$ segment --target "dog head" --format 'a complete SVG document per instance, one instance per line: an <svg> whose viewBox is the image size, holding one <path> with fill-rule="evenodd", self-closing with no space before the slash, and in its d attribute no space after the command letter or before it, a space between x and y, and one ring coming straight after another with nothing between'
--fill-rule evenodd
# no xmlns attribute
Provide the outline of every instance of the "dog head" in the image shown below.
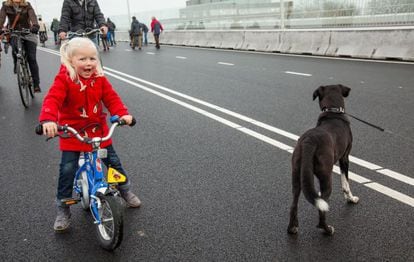
<svg viewBox="0 0 414 262"><path fill-rule="evenodd" d="M344 97L347 97L349 94L351 89L348 87L339 84L337 85L321 86L313 92L313 100L315 100L317 96L319 99L319 104L321 111L325 108L344 108Z"/></svg>

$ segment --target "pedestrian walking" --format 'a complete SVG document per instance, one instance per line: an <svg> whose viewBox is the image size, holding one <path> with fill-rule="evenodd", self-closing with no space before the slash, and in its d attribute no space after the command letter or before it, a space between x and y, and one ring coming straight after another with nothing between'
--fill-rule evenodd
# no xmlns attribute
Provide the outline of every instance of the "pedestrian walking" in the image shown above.
<svg viewBox="0 0 414 262"><path fill-rule="evenodd" d="M160 35L163 30L163 28L160 22L153 16L152 18L151 25L151 32L153 33L156 46L157 49L160 49L159 39Z"/></svg>
<svg viewBox="0 0 414 262"><path fill-rule="evenodd" d="M50 30L53 32L55 45L58 45L59 43L58 37L59 27L59 20L57 18L53 18L53 20L51 24Z"/></svg>
<svg viewBox="0 0 414 262"><path fill-rule="evenodd" d="M113 21L109 19L111 18L107 18L108 34L108 42L109 42L111 46L116 45L115 34L116 25L113 22Z"/></svg>
<svg viewBox="0 0 414 262"><path fill-rule="evenodd" d="M47 46L45 45L45 41L46 42L48 38L47 33L47 29L46 25L42 20L42 18L38 18L39 28L39 40L43 47Z"/></svg>

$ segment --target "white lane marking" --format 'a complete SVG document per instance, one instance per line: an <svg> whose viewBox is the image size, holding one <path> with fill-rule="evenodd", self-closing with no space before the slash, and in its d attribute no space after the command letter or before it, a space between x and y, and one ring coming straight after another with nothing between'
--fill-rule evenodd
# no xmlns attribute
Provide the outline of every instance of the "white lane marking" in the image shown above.
<svg viewBox="0 0 414 262"><path fill-rule="evenodd" d="M276 140L256 132L252 130L218 116L199 108L182 101L169 96L137 83L133 82L122 77L109 72L105 73L109 75L122 81L164 98L196 112L206 116L217 121L235 129L258 139L264 142L274 146L287 152L292 152L293 148ZM372 183L371 180L365 178L353 172L349 172L349 179L375 190L410 206L414 206L414 199L409 196L389 188L378 183ZM334 166L334 172L340 174L340 170L338 166ZM111 69L105 68L107 71L109 70L116 71Z"/></svg>
<svg viewBox="0 0 414 262"><path fill-rule="evenodd" d="M133 51L130 49L125 49L125 51L129 52Z"/></svg>
<svg viewBox="0 0 414 262"><path fill-rule="evenodd" d="M383 174L387 176L395 179L406 183L414 186L414 179L406 176L394 171L387 169L380 169L382 170L377 170L377 172Z"/></svg>
<svg viewBox="0 0 414 262"><path fill-rule="evenodd" d="M177 59L187 59L187 57L180 56L176 56Z"/></svg>
<svg viewBox="0 0 414 262"><path fill-rule="evenodd" d="M305 76L308 77L313 75L311 74L304 73L289 71L285 71L286 74L290 74L295 75Z"/></svg>
<svg viewBox="0 0 414 262"><path fill-rule="evenodd" d="M106 73L111 76L120 80L147 91L188 108L233 128L254 137L290 153L293 153L293 148L280 142L251 130L201 109L176 99L154 90L131 81L108 72L108 71L112 71L128 77L132 79L140 81L169 92L180 94L181 97L190 97L180 93L155 84L149 82L106 67L105 66ZM349 172L349 179L361 184L408 205L414 207L414 198L377 183L363 177L353 172ZM333 172L340 174L339 166L334 166ZM390 170L385 173L390 173L392 172L404 176L389 169L382 169L379 171ZM59 54L56 52L49 52L53 54ZM369 167L377 166L373 164ZM217 106L213 106L216 108L221 108Z"/></svg>
<svg viewBox="0 0 414 262"><path fill-rule="evenodd" d="M370 188L397 200L401 202L411 206L414 207L414 198L411 197L394 190L390 188L374 182L375 183L369 183L364 185Z"/></svg>
<svg viewBox="0 0 414 262"><path fill-rule="evenodd" d="M234 66L234 64L233 63L219 62L217 64L230 66Z"/></svg>
<svg viewBox="0 0 414 262"><path fill-rule="evenodd" d="M371 170L375 170L382 169L382 167L372 163L366 161L359 158L353 156L349 156L349 160L352 162L364 167Z"/></svg>
<svg viewBox="0 0 414 262"><path fill-rule="evenodd" d="M155 53L153 52L145 52L149 55L155 55Z"/></svg>

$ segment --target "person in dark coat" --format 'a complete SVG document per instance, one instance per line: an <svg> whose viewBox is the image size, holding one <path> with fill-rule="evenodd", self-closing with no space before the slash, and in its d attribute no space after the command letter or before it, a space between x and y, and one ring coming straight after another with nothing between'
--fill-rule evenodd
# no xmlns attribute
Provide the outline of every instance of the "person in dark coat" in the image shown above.
<svg viewBox="0 0 414 262"><path fill-rule="evenodd" d="M147 24L141 23L143 30L143 42L146 47L148 44L147 34L149 30L147 26L145 25Z"/></svg>
<svg viewBox="0 0 414 262"><path fill-rule="evenodd" d="M54 36L55 45L59 44L58 43L58 38L59 26L59 22L57 18L53 18L53 20L51 24L50 30L53 32Z"/></svg>
<svg viewBox="0 0 414 262"><path fill-rule="evenodd" d="M36 53L37 47L39 26L35 12L30 3L25 0L8 0L3 2L0 11L0 26L4 25L6 18L8 18L8 28L11 28L15 22L14 29L19 30L26 29L30 29L31 33L27 35L22 36L23 46L25 50L31 74L33 78L34 90L36 92L41 92L39 85L40 84L39 69L36 57ZM10 39L13 52L12 52L14 64L14 73L17 73L17 66L16 68L18 47L17 38L13 36ZM2 30L0 27L0 35L2 34Z"/></svg>
<svg viewBox="0 0 414 262"><path fill-rule="evenodd" d="M108 35L108 42L112 45L110 46L116 45L115 34L116 25L113 22L113 21L109 19L111 18L107 18Z"/></svg>
<svg viewBox="0 0 414 262"><path fill-rule="evenodd" d="M135 16L133 16L132 19L131 27L130 31L132 38L132 49L135 49L136 45L138 45L140 51L142 48L142 32L143 32L142 28L142 24L137 20Z"/></svg>
<svg viewBox="0 0 414 262"><path fill-rule="evenodd" d="M64 0L62 7L59 28L59 35L60 39L65 39L67 32L70 31L75 32L79 30L93 29L95 23L98 25L104 35L107 35L108 30L104 16L100 9L99 5L97 0ZM96 36L90 36L90 38L96 42Z"/></svg>

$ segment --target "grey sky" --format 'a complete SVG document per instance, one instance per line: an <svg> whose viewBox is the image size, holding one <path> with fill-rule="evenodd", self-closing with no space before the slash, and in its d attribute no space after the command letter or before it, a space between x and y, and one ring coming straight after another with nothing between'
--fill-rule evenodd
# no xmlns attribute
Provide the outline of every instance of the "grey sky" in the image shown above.
<svg viewBox="0 0 414 262"><path fill-rule="evenodd" d="M102 10L106 17L116 15L127 14L127 1L129 1L129 3L131 14L138 12L156 10L172 8L181 8L185 7L186 0L102 0L98 0L100 6ZM62 4L64 0L28 0L33 6L36 10L37 14L42 15L44 21L51 21L54 17L59 18Z"/></svg>

